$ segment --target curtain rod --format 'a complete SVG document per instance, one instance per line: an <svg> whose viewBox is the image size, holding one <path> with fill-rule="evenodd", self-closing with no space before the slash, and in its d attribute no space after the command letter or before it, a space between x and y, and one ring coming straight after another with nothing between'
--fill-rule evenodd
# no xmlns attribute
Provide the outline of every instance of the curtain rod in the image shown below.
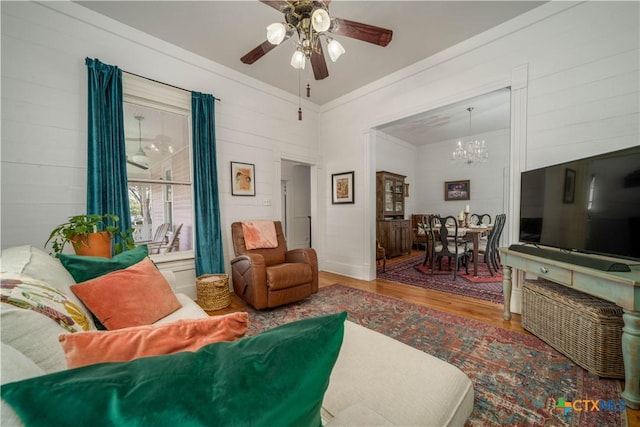
<svg viewBox="0 0 640 427"><path fill-rule="evenodd" d="M189 90L170 84L163 82L137 74L128 71L122 70L122 72L151 81L157 83L177 89L188 92L192 92L193 91ZM214 96L215 101L217 101L221 102L221 99Z"/></svg>

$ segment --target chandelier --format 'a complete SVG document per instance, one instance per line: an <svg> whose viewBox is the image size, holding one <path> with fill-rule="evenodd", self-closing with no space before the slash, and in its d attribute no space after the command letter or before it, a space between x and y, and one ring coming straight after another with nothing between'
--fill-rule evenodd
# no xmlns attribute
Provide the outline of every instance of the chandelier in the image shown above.
<svg viewBox="0 0 640 427"><path fill-rule="evenodd" d="M470 107L466 109L469 113L469 140L463 147L463 142L459 140L452 155L452 160L458 163L469 165L475 165L486 162L488 160L489 154L484 140L471 140L471 113L474 108Z"/></svg>
<svg viewBox="0 0 640 427"><path fill-rule="evenodd" d="M282 9L285 21L270 24L267 28L267 41L274 45L278 45L287 37L297 33L296 49L291 57L291 66L297 69L304 69L307 59L311 59L312 53L321 54L320 40L321 36L326 38L328 54L334 63L345 51L342 45L336 40L326 34L332 26L332 19L328 12L328 8L322 1L300 0L300 1L288 1Z"/></svg>

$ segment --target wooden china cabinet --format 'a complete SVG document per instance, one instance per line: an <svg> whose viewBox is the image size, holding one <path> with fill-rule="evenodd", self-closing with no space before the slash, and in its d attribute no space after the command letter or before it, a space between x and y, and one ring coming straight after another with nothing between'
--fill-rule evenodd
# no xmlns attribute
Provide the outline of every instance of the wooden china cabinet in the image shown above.
<svg viewBox="0 0 640 427"><path fill-rule="evenodd" d="M384 171L380 171L376 173L376 218L377 222L376 233L377 240L385 248L386 256L391 257L407 254L411 252L412 237L411 232L410 220L404 219L405 213L404 186L405 176Z"/></svg>

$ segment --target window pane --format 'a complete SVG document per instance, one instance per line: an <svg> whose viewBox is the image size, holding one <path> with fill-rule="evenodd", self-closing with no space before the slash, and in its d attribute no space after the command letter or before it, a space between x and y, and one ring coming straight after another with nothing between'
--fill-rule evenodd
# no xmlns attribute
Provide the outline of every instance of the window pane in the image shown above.
<svg viewBox="0 0 640 427"><path fill-rule="evenodd" d="M190 142L187 115L133 103L124 102L126 147L128 163L127 167L130 209L135 241L140 243L147 242L152 253L169 251L168 245L173 242L172 251L193 249L192 235L193 231L192 213L193 209L190 164ZM157 237L159 229L168 231ZM173 240L173 236L179 227L179 235Z"/></svg>
<svg viewBox="0 0 640 427"><path fill-rule="evenodd" d="M188 120L188 116L136 104L125 102L124 107L125 134L128 163L128 175L130 180L136 178L162 180L167 166L171 168L172 180L190 182L190 162Z"/></svg>

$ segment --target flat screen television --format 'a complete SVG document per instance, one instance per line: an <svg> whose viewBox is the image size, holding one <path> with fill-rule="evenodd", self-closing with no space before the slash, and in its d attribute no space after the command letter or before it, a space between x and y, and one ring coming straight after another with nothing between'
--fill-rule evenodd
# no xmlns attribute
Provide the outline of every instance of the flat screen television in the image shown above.
<svg viewBox="0 0 640 427"><path fill-rule="evenodd" d="M520 229L519 238L521 242L563 249L569 251L604 255L640 261L640 146L523 172L521 176Z"/></svg>

